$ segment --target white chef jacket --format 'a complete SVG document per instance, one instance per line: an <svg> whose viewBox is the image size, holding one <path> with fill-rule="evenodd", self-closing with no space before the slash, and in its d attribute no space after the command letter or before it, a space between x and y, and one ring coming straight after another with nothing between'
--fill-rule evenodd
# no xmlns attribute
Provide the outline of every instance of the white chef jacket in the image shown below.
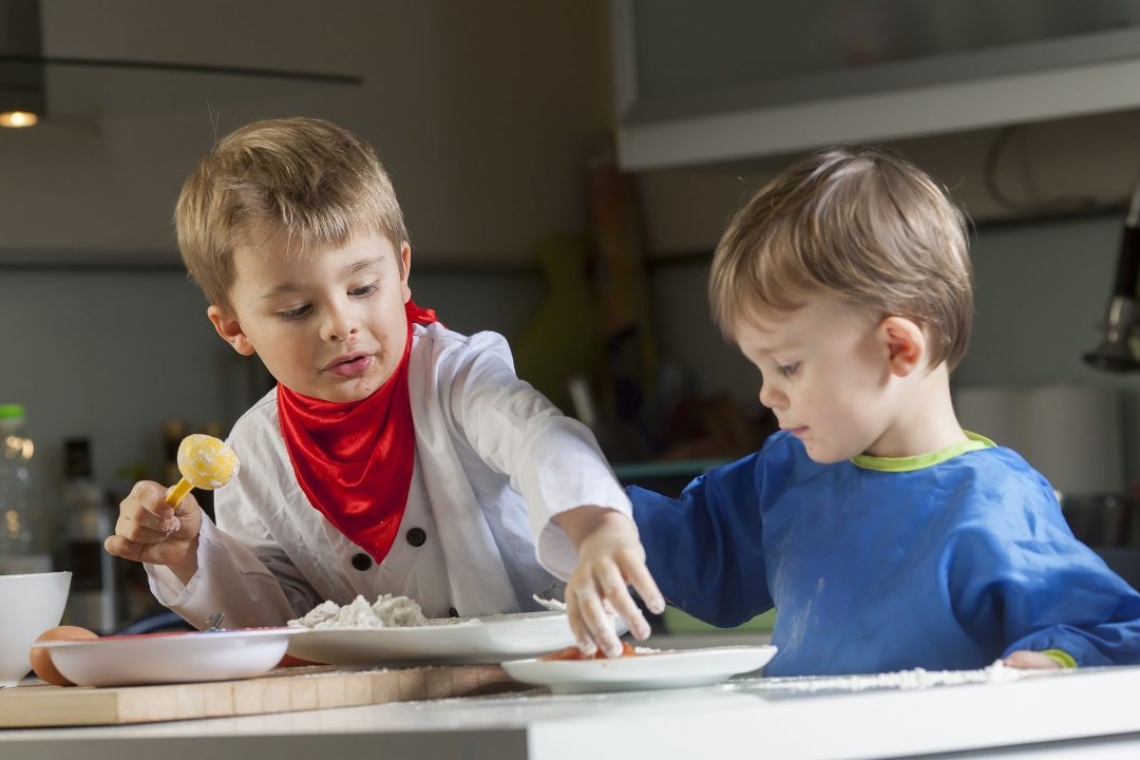
<svg viewBox="0 0 1140 760"><path fill-rule="evenodd" d="M275 389L256 403L235 424L228 442L243 464L233 480L215 492L216 527L204 514L198 549L198 571L185 586L167 567L146 565L155 598L200 628L213 612L223 611L227 627L278 626L327 600L346 605L359 594L371 601L386 593L405 595L418 601L428 617L477 615L537 609L531 596L572 572L577 554L565 533L551 519L557 513L583 505L598 505L631 514L630 504L586 426L560 413L546 398L516 376L508 344L499 334L484 332L467 337L436 324L414 325L408 377L416 443L415 464L407 506L393 547L379 566L311 505L296 479L280 429Z"/></svg>

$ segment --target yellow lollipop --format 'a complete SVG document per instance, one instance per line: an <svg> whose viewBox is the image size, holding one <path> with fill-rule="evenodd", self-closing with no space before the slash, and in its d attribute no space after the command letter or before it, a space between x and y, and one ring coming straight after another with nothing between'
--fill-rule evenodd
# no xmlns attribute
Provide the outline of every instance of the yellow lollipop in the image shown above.
<svg viewBox="0 0 1140 760"><path fill-rule="evenodd" d="M182 477L178 484L172 487L167 494L165 501L173 506L177 506L189 491L194 487L207 490L213 490L227 483L240 468L240 463L234 451L218 438L202 434L192 434L183 439L177 452L177 464Z"/></svg>

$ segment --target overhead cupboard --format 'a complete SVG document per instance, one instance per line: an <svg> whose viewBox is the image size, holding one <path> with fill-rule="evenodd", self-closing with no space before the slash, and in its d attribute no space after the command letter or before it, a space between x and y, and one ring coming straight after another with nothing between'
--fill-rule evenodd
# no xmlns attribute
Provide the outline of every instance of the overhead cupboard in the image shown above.
<svg viewBox="0 0 1140 760"><path fill-rule="evenodd" d="M1140 108L1140 0L821 0L808 3L738 0L693 3L686 0L611 0L619 159L624 169L636 171L731 161L798 151L840 142L878 141Z"/></svg>

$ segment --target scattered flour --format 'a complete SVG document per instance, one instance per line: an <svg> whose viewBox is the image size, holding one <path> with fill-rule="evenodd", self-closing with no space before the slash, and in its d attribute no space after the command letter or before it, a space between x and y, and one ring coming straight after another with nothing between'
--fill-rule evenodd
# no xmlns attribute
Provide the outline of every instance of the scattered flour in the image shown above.
<svg viewBox="0 0 1140 760"><path fill-rule="evenodd" d="M753 684L765 689L786 690L801 692L834 691L855 692L873 689L892 689L909 690L924 689L938 686L977 683L1008 683L1025 677L1057 671L1035 671L1006 667L1000 659L987 668L976 670L958 670L930 671L920 668L910 670L876 674L827 677L811 677L767 678Z"/></svg>
<svg viewBox="0 0 1140 760"><path fill-rule="evenodd" d="M322 603L301 618L288 621L288 626L322 630L327 629L369 629L446 624L447 620L429 619L424 616L419 604L408 597L385 594L379 597L374 604L370 604L362 595L358 595L352 603L342 607L330 600Z"/></svg>
<svg viewBox="0 0 1140 760"><path fill-rule="evenodd" d="M558 612L567 612L567 606L565 602L558 599L542 597L535 593L532 597L536 603L548 610Z"/></svg>

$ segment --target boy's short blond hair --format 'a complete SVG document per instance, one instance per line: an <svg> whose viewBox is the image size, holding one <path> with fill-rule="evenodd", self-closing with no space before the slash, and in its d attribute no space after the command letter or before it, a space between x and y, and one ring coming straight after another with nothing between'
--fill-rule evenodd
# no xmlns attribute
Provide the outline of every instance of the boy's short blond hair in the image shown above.
<svg viewBox="0 0 1140 760"><path fill-rule="evenodd" d="M342 246L357 234L383 233L399 249L409 238L390 178L379 161L374 149L356 135L327 121L306 117L253 122L224 137L197 165L184 183L174 214L179 248L187 269L211 303L228 308L228 292L235 278L233 252L240 246L298 256L318 246Z"/></svg>
<svg viewBox="0 0 1140 760"><path fill-rule="evenodd" d="M878 311L882 316L897 315L912 319L932 337L931 367L945 361L952 370L965 354L970 337L973 312L972 277L965 217L946 192L923 172L901 158L876 148L844 147L815 152L793 165L758 191L733 218L716 249L708 288L713 317L729 339L742 319L791 311L802 305L804 297L829 289L848 302Z"/></svg>

